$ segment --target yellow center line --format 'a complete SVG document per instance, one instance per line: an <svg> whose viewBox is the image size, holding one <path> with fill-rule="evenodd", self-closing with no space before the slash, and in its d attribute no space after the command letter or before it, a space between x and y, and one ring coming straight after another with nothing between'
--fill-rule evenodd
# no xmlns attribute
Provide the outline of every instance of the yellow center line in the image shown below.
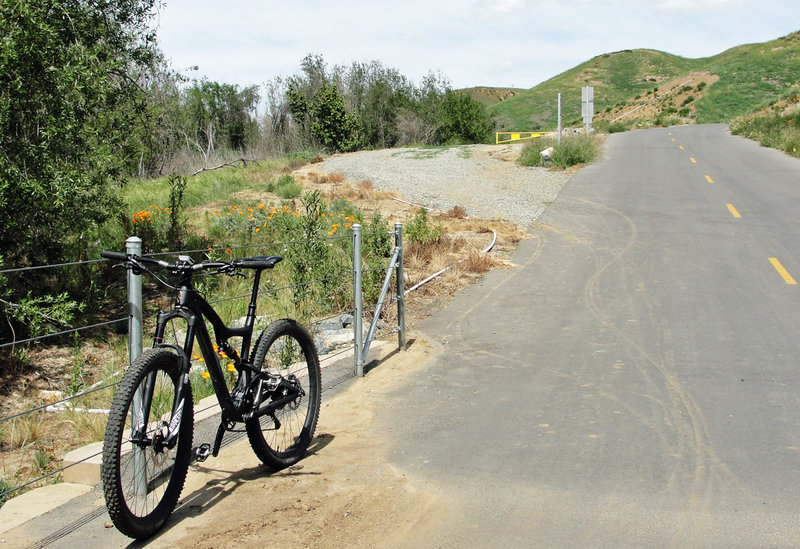
<svg viewBox="0 0 800 549"><path fill-rule="evenodd" d="M787 284L796 285L797 283L794 279L776 258L769 258L770 262Z"/></svg>
<svg viewBox="0 0 800 549"><path fill-rule="evenodd" d="M679 145L679 147L681 150L685 150L683 146L681 145Z"/></svg>
<svg viewBox="0 0 800 549"><path fill-rule="evenodd" d="M727 206L734 218L741 218L740 214L733 205L733 204L728 203Z"/></svg>
<svg viewBox="0 0 800 549"><path fill-rule="evenodd" d="M671 138L671 141L673 142L677 141L673 138Z"/></svg>
<svg viewBox="0 0 800 549"><path fill-rule="evenodd" d="M708 182L708 183L713 184L714 182L710 176L709 175L705 175L705 177Z"/></svg>
<svg viewBox="0 0 800 549"><path fill-rule="evenodd" d="M697 163L696 159L694 157L690 157L691 162L693 163Z"/></svg>

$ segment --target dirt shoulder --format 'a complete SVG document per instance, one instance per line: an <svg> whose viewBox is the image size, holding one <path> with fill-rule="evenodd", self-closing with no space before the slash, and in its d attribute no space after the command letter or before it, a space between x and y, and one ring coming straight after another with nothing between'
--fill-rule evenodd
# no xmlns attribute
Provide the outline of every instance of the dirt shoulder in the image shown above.
<svg viewBox="0 0 800 549"><path fill-rule="evenodd" d="M384 548L407 543L424 533L426 525L432 525L446 516L447 508L438 497L413 484L386 462L386 439L374 426L374 414L382 405L384 396L410 375L424 368L436 352L432 344L418 337L411 337L408 351L402 353L389 344L379 365L329 402L323 402L317 434L308 455L297 466L275 473L262 467L245 439L225 448L219 457L192 469L181 499L186 502L169 523L168 529L152 542L151 546L204 548L274 546L333 548L374 546L377 539Z"/></svg>

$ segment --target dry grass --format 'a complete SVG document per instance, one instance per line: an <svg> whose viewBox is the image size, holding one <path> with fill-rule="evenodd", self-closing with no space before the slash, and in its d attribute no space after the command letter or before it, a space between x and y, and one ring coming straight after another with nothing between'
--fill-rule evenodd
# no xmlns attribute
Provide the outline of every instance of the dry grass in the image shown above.
<svg viewBox="0 0 800 549"><path fill-rule="evenodd" d="M328 175L328 177L329 181L333 184L340 184L344 181L346 177L343 173L336 172Z"/></svg>
<svg viewBox="0 0 800 549"><path fill-rule="evenodd" d="M39 477L48 470L41 467L45 462L50 471L58 467L60 457L72 449L103 438L107 415L68 410L59 413L41 410L0 422L0 476L15 487ZM111 344L85 342L77 349L73 347L37 347L30 352L28 372L13 385L6 385L4 394L0 399L0 416L6 417L60 400L69 394L68 386L79 380L86 385L105 378L116 369L122 369L126 354L124 341L115 341ZM69 402L68 407L108 409L113 395L113 386Z"/></svg>
<svg viewBox="0 0 800 549"><path fill-rule="evenodd" d="M468 217L464 208L458 205L456 205L447 212L446 213L448 217L458 219L463 219Z"/></svg>

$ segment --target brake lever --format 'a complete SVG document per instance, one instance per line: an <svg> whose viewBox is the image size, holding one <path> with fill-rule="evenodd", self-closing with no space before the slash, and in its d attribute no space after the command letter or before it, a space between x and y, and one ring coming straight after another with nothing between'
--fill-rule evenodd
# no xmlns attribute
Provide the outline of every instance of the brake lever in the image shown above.
<svg viewBox="0 0 800 549"><path fill-rule="evenodd" d="M233 266L231 265L220 269L214 274L218 274L222 273L231 276L237 276L244 277L246 276Z"/></svg>
<svg viewBox="0 0 800 549"><path fill-rule="evenodd" d="M146 270L140 265L134 263L130 261L127 261L123 263L117 263L112 265L112 269L119 268L123 268L130 271L135 275L141 275Z"/></svg>

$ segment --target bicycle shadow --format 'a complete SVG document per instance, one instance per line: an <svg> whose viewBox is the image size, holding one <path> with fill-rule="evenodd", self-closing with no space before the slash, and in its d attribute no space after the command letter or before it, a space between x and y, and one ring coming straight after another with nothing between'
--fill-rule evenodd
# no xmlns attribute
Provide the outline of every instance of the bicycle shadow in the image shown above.
<svg viewBox="0 0 800 549"><path fill-rule="evenodd" d="M232 470L210 467L205 464L199 472L196 466L190 468L189 475L200 473L217 477L209 480L189 494L182 494L179 504L164 527L159 532L149 539L140 541L134 540L125 547L129 549L141 548L157 542L174 528L179 527L184 520L199 517L223 501L239 487L250 482L278 476L289 477L311 475L321 475L322 473L305 469L303 463L305 458L295 465L284 469L276 469L260 464L254 467ZM315 436L308 448L306 458L319 452L334 440L334 434L322 433Z"/></svg>

